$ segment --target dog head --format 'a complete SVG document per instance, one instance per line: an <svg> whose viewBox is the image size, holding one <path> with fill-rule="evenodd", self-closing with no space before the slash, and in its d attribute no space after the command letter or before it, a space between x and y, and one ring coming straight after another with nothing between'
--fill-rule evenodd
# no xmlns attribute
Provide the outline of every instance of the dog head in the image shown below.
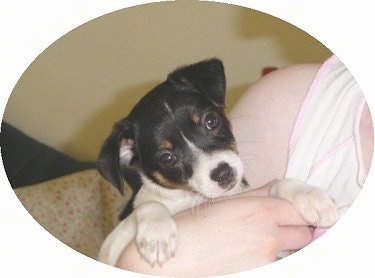
<svg viewBox="0 0 375 278"><path fill-rule="evenodd" d="M206 197L213 198L240 191L240 188L246 186L243 177L243 166L238 156L234 137L231 131L230 124L224 113L224 109L226 85L223 63L217 59L211 59L180 68L169 74L167 80L157 86L144 96L126 117L115 124L111 133L104 143L98 159L98 166L100 173L121 191L123 190L123 174L124 168L133 167L139 171L143 179L169 189L182 189L197 192Z"/></svg>

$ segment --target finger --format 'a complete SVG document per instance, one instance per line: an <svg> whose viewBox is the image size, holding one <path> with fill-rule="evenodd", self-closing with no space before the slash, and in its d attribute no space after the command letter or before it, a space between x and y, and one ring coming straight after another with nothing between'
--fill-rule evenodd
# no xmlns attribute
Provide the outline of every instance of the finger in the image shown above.
<svg viewBox="0 0 375 278"><path fill-rule="evenodd" d="M274 212L276 221L280 226L308 226L310 225L301 215L290 202L282 199L274 198L268 198L273 200L269 202L269 204Z"/></svg>
<svg viewBox="0 0 375 278"><path fill-rule="evenodd" d="M280 246L280 251L289 250L295 250L300 249L304 247L309 244L312 240L312 233L311 228L304 226L306 227L298 226L283 226L285 227L280 227L280 233L278 234Z"/></svg>

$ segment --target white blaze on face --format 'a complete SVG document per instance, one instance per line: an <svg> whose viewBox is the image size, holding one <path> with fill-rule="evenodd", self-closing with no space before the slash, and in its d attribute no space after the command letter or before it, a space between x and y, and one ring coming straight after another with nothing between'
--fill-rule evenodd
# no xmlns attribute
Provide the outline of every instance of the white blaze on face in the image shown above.
<svg viewBox="0 0 375 278"><path fill-rule="evenodd" d="M243 165L238 155L233 150L219 150L211 153L207 153L197 147L183 135L182 135L192 151L195 159L193 167L193 174L188 183L196 191L207 197L212 198L239 193L243 191L241 184L243 176ZM226 163L233 171L234 177L233 181L227 186L220 186L218 181L214 181L211 176L212 171L218 168L222 163Z"/></svg>
<svg viewBox="0 0 375 278"><path fill-rule="evenodd" d="M230 195L241 192L241 183L243 175L243 165L237 154L230 150L225 150L223 151L217 151L210 154L205 153L201 151L197 154L196 159L193 170L193 174L189 181L190 186L191 186L197 191L210 198L214 198L227 195ZM225 187L220 186L218 182L213 180L211 176L212 171L216 169L221 163L227 163L233 170L234 175L234 179L232 183Z"/></svg>

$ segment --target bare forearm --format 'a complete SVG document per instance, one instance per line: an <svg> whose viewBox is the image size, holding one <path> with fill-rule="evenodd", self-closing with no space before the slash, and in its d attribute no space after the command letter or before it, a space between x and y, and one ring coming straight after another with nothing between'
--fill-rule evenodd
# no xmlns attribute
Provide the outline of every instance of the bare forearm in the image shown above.
<svg viewBox="0 0 375 278"><path fill-rule="evenodd" d="M124 251L118 262L117 266L131 271L156 275L177 276L195 276L225 274L249 269L269 263L275 260L278 252L289 246L281 246L280 242L286 244L284 238L280 239L284 232L275 218L275 210L280 210L279 206L287 212L293 214L291 218L295 219L295 223L290 224L303 225L304 223L294 211L286 202L269 198L255 197L247 197L234 200L229 200L183 212L175 216L179 231L179 239L178 246L175 256L168 261L161 267L157 265L152 267L140 258L134 243L130 244ZM293 232L294 238L293 248L299 248L307 244L312 239L308 227L299 227Z"/></svg>

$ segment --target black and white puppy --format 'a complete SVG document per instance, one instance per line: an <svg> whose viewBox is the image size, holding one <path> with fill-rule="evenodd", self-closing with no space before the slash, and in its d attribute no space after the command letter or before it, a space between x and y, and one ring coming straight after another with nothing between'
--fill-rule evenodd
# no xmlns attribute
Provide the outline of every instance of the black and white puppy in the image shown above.
<svg viewBox="0 0 375 278"><path fill-rule="evenodd" d="M99 260L110 265L115 265L122 251L131 240L135 239L139 252L148 263L161 265L173 255L176 249L178 238L176 225L172 217L175 213L213 199L241 193L252 189L244 177L244 170L236 148L236 144L229 122L224 113L226 85L223 63L217 59L211 59L179 68L169 74L167 80L157 86L142 98L127 117L115 124L111 133L104 143L98 159L98 168L101 174L122 192L126 180L133 190L133 196L123 216L126 216L104 241L98 256ZM284 180L273 184L269 195L286 199L292 202L306 220L316 226L327 227L335 223L338 216L337 210L331 198L324 192L314 187L308 186L297 180Z"/></svg>

